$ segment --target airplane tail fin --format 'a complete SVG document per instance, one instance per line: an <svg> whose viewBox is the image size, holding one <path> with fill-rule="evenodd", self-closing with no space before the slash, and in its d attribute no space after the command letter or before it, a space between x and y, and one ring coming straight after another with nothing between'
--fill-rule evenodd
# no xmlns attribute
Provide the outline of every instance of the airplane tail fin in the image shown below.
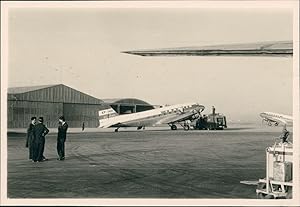
<svg viewBox="0 0 300 207"><path fill-rule="evenodd" d="M105 128L109 127L108 125L109 121L112 117L119 116L119 115L113 108L109 108L107 109L101 110L98 112L99 116L99 127L101 128Z"/></svg>

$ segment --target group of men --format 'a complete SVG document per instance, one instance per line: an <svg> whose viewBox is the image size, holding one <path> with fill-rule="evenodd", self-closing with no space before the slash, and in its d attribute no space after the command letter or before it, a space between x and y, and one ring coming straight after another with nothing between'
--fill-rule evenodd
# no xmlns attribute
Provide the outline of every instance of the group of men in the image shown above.
<svg viewBox="0 0 300 207"><path fill-rule="evenodd" d="M27 130L27 136L26 145L29 149L29 159L33 161L34 162L40 162L45 161L47 160L45 156L44 157L45 140L45 136L49 133L49 129L44 125L44 122L43 117L39 117L37 121L37 117L31 117L31 122ZM58 131L57 140L57 147L58 159L56 160L64 160L65 158L65 144L68 125L65 120L64 116L60 116L59 119Z"/></svg>

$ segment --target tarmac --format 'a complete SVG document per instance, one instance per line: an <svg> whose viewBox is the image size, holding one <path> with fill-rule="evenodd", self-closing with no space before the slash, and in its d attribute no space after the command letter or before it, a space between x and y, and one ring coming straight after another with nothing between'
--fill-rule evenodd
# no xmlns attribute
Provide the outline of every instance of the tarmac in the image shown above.
<svg viewBox="0 0 300 207"><path fill-rule="evenodd" d="M173 131L164 128L156 128L139 131L132 129L124 129L117 133L110 129L105 130L87 129L83 132L79 129L70 129L66 144L66 160L58 162L56 151L56 129L51 130L50 134L46 136L46 143L45 156L50 160L40 163L33 163L28 158L28 150L25 146L25 134L18 130L8 132L8 198L15 198L256 198L255 185L243 185L239 181L255 181L265 177L265 148L273 144L275 139L280 133L281 129L277 127L246 127L242 126L220 131L185 131L181 130Z"/></svg>

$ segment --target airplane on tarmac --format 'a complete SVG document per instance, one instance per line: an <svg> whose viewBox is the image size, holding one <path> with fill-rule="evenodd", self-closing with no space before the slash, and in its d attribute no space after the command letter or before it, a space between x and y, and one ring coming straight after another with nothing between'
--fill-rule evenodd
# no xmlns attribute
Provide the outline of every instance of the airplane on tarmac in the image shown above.
<svg viewBox="0 0 300 207"><path fill-rule="evenodd" d="M293 124L293 117L288 115L281 114L272 112L263 112L259 115L264 119L261 121L266 122L271 127L273 122L275 126L277 126L281 123L284 124L282 125Z"/></svg>
<svg viewBox="0 0 300 207"><path fill-rule="evenodd" d="M136 113L121 115L117 114L112 108L99 111L99 128L103 128L116 127L115 132L118 132L119 127L137 127L138 130L143 128L143 129L147 126L154 126L164 124L166 124L170 126L172 130L177 130L176 124L180 124L186 131L190 129L189 123L201 116L201 112L205 109L205 107L196 103L188 103L186 104L180 104L168 106L162 106L158 108Z"/></svg>

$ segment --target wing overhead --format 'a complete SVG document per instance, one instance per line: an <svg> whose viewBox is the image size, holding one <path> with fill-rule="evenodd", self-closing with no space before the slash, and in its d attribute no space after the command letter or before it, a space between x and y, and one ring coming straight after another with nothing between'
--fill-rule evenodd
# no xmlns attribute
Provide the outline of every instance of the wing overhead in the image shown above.
<svg viewBox="0 0 300 207"><path fill-rule="evenodd" d="M188 47L174 48L158 49L144 50L124 51L124 53L135 55L146 56L293 56L293 41L274 41L272 42L251 43L245 44L232 44L220 45L197 47Z"/></svg>

